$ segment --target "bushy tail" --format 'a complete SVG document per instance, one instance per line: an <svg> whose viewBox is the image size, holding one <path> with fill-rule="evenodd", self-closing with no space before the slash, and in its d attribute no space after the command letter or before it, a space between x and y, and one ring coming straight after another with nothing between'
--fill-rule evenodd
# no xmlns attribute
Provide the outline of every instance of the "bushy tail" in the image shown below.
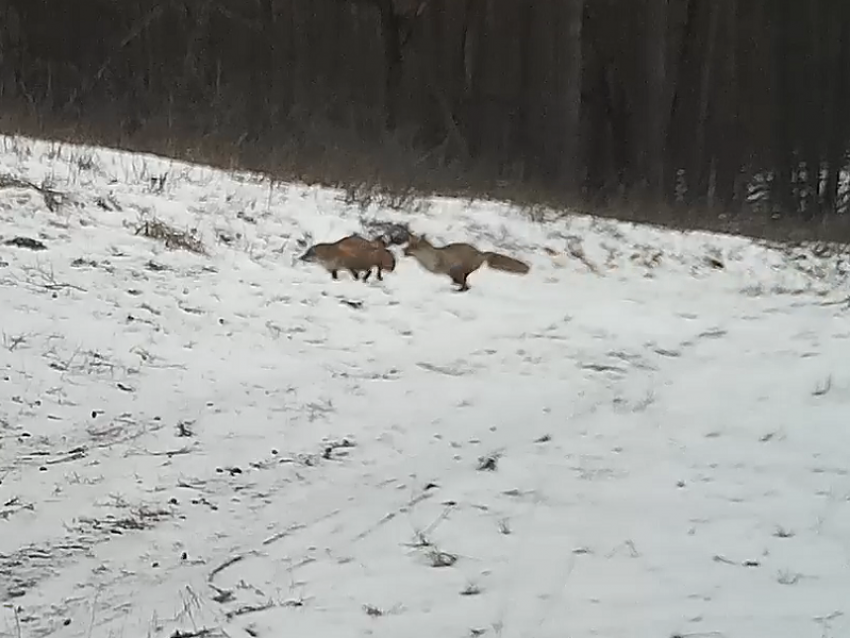
<svg viewBox="0 0 850 638"><path fill-rule="evenodd" d="M492 252L487 252L485 255L485 260L489 267L497 270L520 274L525 274L530 271L530 267L527 263L500 253Z"/></svg>

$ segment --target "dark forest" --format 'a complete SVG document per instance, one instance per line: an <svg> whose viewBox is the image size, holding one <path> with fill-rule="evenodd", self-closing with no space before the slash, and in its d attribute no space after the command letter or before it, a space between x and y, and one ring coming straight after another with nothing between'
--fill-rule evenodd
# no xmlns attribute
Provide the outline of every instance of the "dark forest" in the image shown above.
<svg viewBox="0 0 850 638"><path fill-rule="evenodd" d="M544 203L626 211L633 217L665 216L685 226L722 227L753 233L755 224L814 229L839 228L850 204L845 180L850 142L850 2L833 0L395 0L0 0L0 129L60 136L72 130L89 141L167 153L183 158L265 170L282 177L339 185L370 184L384 188L508 197L524 204Z"/></svg>

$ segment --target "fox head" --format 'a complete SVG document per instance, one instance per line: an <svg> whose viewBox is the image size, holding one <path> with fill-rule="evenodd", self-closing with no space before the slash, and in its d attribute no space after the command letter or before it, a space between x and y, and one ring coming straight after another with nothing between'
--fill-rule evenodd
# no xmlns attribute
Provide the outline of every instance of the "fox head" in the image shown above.
<svg viewBox="0 0 850 638"><path fill-rule="evenodd" d="M430 244L424 234L418 236L410 232L408 243L404 250L404 256L413 256L419 249L428 247Z"/></svg>
<svg viewBox="0 0 850 638"><path fill-rule="evenodd" d="M312 246L299 258L300 261L309 262L307 263L315 262L317 258L316 247Z"/></svg>

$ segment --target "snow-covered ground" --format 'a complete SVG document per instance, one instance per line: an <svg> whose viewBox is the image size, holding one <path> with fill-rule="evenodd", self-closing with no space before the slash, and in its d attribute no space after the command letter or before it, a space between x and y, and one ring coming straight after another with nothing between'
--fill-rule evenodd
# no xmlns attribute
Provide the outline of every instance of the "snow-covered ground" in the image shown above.
<svg viewBox="0 0 850 638"><path fill-rule="evenodd" d="M445 200L421 202L413 212L348 207L342 194L142 156L5 137L0 146L0 636L114 637L187 636L462 638L466 636L652 638L679 636L831 638L850 635L850 269L844 256L813 257L810 249L774 250L740 238L666 231L579 216L532 223L505 205ZM320 267L295 261L305 241L332 241L361 228L362 219L404 221L439 242L466 240L531 262L527 277L483 269L470 277L471 292L455 295L448 278L430 275L398 250L398 268L381 282L333 281ZM207 254L174 249L136 232L145 219L196 230ZM45 249L32 251L19 237L41 241Z"/></svg>

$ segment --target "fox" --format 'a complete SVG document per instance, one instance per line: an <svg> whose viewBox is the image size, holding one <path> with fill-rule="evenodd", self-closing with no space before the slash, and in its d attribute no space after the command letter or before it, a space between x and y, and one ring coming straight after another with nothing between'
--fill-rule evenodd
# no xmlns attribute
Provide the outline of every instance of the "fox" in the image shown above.
<svg viewBox="0 0 850 638"><path fill-rule="evenodd" d="M309 263L320 263L331 275L332 279L338 280L338 270L348 270L353 276L355 280L360 280L360 273L365 272L362 281L366 282L372 274L372 267L376 268L376 276L378 280L383 280L383 272L390 272L394 271L396 263L395 257L382 239L369 240L354 234L332 243L318 243L309 248L298 260Z"/></svg>
<svg viewBox="0 0 850 638"><path fill-rule="evenodd" d="M411 233L408 243L404 250L404 255L414 257L422 267L434 274L447 274L457 286L456 292L464 292L469 290L467 279L470 274L479 269L482 264L487 263L489 267L497 270L526 275L530 270L529 264L509 256L495 252L483 252L468 243L454 243L439 247L435 246L423 235L417 236Z"/></svg>

